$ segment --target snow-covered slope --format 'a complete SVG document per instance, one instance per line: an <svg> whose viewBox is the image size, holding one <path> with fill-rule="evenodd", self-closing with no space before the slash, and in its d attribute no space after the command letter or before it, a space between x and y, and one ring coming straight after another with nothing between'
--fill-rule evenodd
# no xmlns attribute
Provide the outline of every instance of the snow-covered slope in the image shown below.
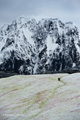
<svg viewBox="0 0 80 120"><path fill-rule="evenodd" d="M0 30L0 69L3 70L8 70L16 72L22 74L29 74L46 73L50 73L57 72L69 69L77 68L78 65L79 67L80 57L80 43L78 30L76 26L71 22L63 23L58 19L43 19L38 22L37 23L35 19L29 19L22 17L20 17L12 22L10 25L4 25Z"/></svg>
<svg viewBox="0 0 80 120"><path fill-rule="evenodd" d="M80 73L75 73L77 74L72 74L70 75L66 74L62 74L36 75L32 75L26 76L24 75L20 76L20 75L7 78L0 79L0 120L80 120ZM58 82L58 78L61 78L60 82L59 80Z"/></svg>

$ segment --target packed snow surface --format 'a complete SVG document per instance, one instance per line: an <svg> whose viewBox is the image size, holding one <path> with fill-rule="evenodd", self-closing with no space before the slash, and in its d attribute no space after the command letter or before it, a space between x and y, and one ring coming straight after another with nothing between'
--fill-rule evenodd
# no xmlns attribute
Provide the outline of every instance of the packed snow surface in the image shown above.
<svg viewBox="0 0 80 120"><path fill-rule="evenodd" d="M32 75L26 76L24 75L20 76L20 75L7 78L0 79L0 120L80 120L80 73L75 73L77 74L70 74L72 75L66 74L61 74L37 75ZM58 79L58 78L61 78L59 82Z"/></svg>

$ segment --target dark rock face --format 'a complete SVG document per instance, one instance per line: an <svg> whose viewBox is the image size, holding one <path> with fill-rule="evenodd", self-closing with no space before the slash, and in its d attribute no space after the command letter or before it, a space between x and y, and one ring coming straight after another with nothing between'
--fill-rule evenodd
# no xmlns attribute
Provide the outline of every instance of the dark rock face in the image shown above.
<svg viewBox="0 0 80 120"><path fill-rule="evenodd" d="M61 72L65 71L68 72L69 70L74 71L72 70L80 71L79 67L80 63L80 44L79 35L77 27L73 25L74 24L70 22L63 24L60 20L56 19L43 19L37 23L36 20L32 19L29 19L23 18L22 17L18 19L14 21L13 21L11 25L3 26L0 30L0 42L1 46L0 47L0 70L7 71L13 71L20 74L39 74L48 73Z"/></svg>
<svg viewBox="0 0 80 120"><path fill-rule="evenodd" d="M10 77L16 75L18 74L10 71L0 71L0 78Z"/></svg>

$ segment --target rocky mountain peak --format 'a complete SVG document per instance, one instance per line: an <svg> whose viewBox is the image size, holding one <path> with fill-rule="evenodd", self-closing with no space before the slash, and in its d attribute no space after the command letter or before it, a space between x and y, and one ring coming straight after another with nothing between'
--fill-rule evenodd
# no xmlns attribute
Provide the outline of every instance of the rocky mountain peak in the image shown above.
<svg viewBox="0 0 80 120"><path fill-rule="evenodd" d="M75 67L79 70L78 68L80 59L80 46L79 33L77 27L71 22L64 23L58 19L57 18L55 19L49 18L51 19L43 19L37 22L35 19L20 17L12 22L10 25L6 25L1 28L0 31L0 69L3 70L8 70L16 72L22 74L29 74L48 73L61 72L68 69L72 69Z"/></svg>

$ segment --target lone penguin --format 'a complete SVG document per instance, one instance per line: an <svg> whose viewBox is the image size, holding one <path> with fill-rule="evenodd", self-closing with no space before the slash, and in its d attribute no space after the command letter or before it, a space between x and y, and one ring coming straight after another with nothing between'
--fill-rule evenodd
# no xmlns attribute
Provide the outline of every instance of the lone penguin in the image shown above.
<svg viewBox="0 0 80 120"><path fill-rule="evenodd" d="M60 81L60 78L58 78L58 81Z"/></svg>

